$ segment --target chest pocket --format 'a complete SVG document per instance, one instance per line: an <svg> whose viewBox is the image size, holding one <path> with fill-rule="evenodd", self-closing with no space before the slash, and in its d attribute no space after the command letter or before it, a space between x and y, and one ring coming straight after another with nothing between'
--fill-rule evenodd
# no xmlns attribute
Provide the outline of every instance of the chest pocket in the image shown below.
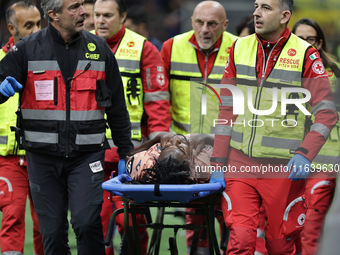
<svg viewBox="0 0 340 255"><path fill-rule="evenodd" d="M76 80L72 80L71 87L71 109L73 109L72 105L76 105L74 109L79 110L93 110L97 108L97 103L95 95L96 87L96 81L97 80L92 77L86 77L82 75L81 77L77 77Z"/></svg>

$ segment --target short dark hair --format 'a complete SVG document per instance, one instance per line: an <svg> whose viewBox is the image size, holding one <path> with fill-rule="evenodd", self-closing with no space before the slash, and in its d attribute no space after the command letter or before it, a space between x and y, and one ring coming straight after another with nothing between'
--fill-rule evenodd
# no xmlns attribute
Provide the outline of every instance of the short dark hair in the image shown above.
<svg viewBox="0 0 340 255"><path fill-rule="evenodd" d="M290 10L288 11L292 14L294 9L294 5L293 0L279 0L281 10Z"/></svg>
<svg viewBox="0 0 340 255"><path fill-rule="evenodd" d="M127 12L127 4L125 0L100 0L103 1L115 1L117 3L118 7L118 11L121 16L124 12Z"/></svg>
<svg viewBox="0 0 340 255"><path fill-rule="evenodd" d="M243 29L247 27L249 31L249 34L251 34L255 33L254 16L250 15L245 17L238 23L238 25L236 27L236 32L239 36Z"/></svg>
<svg viewBox="0 0 340 255"><path fill-rule="evenodd" d="M16 26L15 21L12 20L12 19L15 15L15 8L19 7L20 8L27 9L32 8L36 8L36 5L34 4L30 1L17 1L19 2L15 2L8 7L6 11L6 22L7 24L11 23Z"/></svg>
<svg viewBox="0 0 340 255"><path fill-rule="evenodd" d="M144 23L146 24L147 22L147 17L145 12L142 6L138 5L133 5L129 7L128 6L127 13L127 18L128 18L132 19L133 23L138 25Z"/></svg>
<svg viewBox="0 0 340 255"><path fill-rule="evenodd" d="M121 15L125 12L127 12L127 4L125 0L114 0L117 2L118 6L118 10L120 15Z"/></svg>
<svg viewBox="0 0 340 255"><path fill-rule="evenodd" d="M96 0L84 0L84 4L94 4Z"/></svg>

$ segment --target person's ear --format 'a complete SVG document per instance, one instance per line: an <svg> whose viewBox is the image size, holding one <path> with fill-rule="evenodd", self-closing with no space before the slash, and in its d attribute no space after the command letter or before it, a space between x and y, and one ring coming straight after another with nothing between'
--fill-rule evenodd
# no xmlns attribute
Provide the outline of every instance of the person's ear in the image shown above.
<svg viewBox="0 0 340 255"><path fill-rule="evenodd" d="M15 24L9 23L8 25L8 29L11 35L14 36L17 32L17 30L15 26L13 25Z"/></svg>
<svg viewBox="0 0 340 255"><path fill-rule="evenodd" d="M225 22L224 20L223 25L224 31L226 31L229 23L229 20L227 19L225 19Z"/></svg>
<svg viewBox="0 0 340 255"><path fill-rule="evenodd" d="M121 19L121 24L125 24L124 23L127 17L127 12L123 12L120 19Z"/></svg>
<svg viewBox="0 0 340 255"><path fill-rule="evenodd" d="M51 10L48 11L48 16L54 21L58 21L59 19L57 13Z"/></svg>
<svg viewBox="0 0 340 255"><path fill-rule="evenodd" d="M289 19L290 21L291 16L291 12L287 10L286 10L284 11L283 11L281 15L282 15L281 18L280 24L281 22L281 24L285 24L288 23Z"/></svg>

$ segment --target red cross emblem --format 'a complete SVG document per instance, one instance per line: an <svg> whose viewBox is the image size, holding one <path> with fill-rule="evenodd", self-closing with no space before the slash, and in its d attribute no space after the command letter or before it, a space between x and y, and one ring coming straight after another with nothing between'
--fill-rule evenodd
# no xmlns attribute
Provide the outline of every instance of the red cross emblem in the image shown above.
<svg viewBox="0 0 340 255"><path fill-rule="evenodd" d="M313 71L317 74L323 74L325 71L325 69L321 61L315 61L312 66Z"/></svg>
<svg viewBox="0 0 340 255"><path fill-rule="evenodd" d="M165 78L163 73L158 73L156 78L157 82L160 86L164 86L165 84Z"/></svg>

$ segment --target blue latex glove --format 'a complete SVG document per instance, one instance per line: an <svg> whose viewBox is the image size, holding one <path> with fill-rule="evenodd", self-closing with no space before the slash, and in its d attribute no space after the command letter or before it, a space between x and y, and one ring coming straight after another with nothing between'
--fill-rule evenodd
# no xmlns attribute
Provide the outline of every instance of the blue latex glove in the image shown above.
<svg viewBox="0 0 340 255"><path fill-rule="evenodd" d="M117 176L113 178L112 179L112 183L117 184L122 184L129 181L132 181L131 177L129 175L125 174L122 174Z"/></svg>
<svg viewBox="0 0 340 255"><path fill-rule="evenodd" d="M220 171L214 171L211 176L209 182L210 183L221 183L224 191L224 188L225 190L226 185L224 177L224 172Z"/></svg>
<svg viewBox="0 0 340 255"><path fill-rule="evenodd" d="M291 159L288 164L286 170L291 172L289 176L289 179L294 180L304 180L308 175L310 171L311 162L305 157L299 154L295 154Z"/></svg>
<svg viewBox="0 0 340 255"><path fill-rule="evenodd" d="M126 170L125 161L124 159L120 159L118 165L118 175L125 174L127 174Z"/></svg>
<svg viewBox="0 0 340 255"><path fill-rule="evenodd" d="M14 78L9 76L0 84L0 93L4 95L4 96L9 98L10 97L14 95L14 94L22 89L22 85Z"/></svg>
<svg viewBox="0 0 340 255"><path fill-rule="evenodd" d="M131 177L129 175L125 174L120 174L122 175L119 175L111 179L110 183L115 184L122 184L129 181L132 181ZM114 193L117 195L122 196L123 196L122 193L115 191Z"/></svg>

